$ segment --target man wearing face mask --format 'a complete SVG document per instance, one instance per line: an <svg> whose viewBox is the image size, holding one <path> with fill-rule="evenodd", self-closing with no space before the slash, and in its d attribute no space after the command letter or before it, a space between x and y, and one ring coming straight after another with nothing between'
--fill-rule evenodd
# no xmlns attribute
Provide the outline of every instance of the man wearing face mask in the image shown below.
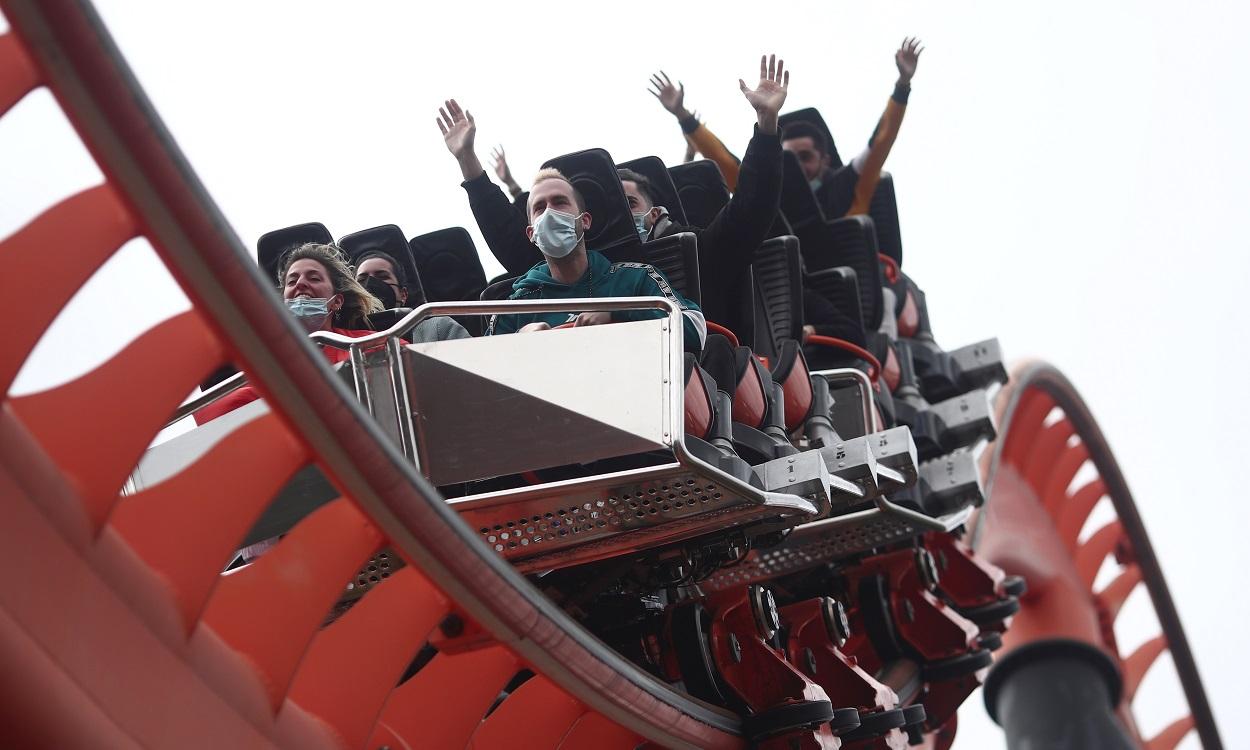
<svg viewBox="0 0 1250 750"><path fill-rule="evenodd" d="M740 89L757 114L757 128L741 164L737 189L732 200L705 229L675 225L639 186L638 177L620 176L641 238L645 241L680 232L694 232L698 237L701 284L705 301L713 320L730 321L732 288L750 264L752 254L767 237L778 210L781 185L781 148L778 133L778 114L787 96L789 74L775 57L763 56L760 62L760 81L754 90L740 79ZM499 187L490 182L474 151L475 123L471 114L463 110L455 100L447 100L437 121L448 148L459 164L474 216L491 251L510 274L523 274L539 259L535 248L521 232L521 220Z"/></svg>
<svg viewBox="0 0 1250 750"><path fill-rule="evenodd" d="M684 338L687 351L700 352L706 337L706 324L698 306L681 296L657 269L642 263L613 263L600 253L586 250L585 235L592 221L579 192L561 173L553 169L544 169L538 173L531 189L527 209L531 223L526 228L526 236L541 252L545 259L531 268L514 283L511 299L554 299L664 296L682 309ZM662 317L665 313L656 309L614 312L504 314L492 316L486 335L546 330L566 323L582 326Z"/></svg>
<svg viewBox="0 0 1250 750"><path fill-rule="evenodd" d="M918 39L906 38L896 53L895 60L899 74L894 90L865 150L855 157L851 162L836 169L832 168L831 146L820 128L806 122L794 122L787 125L781 135L783 148L794 153L827 219L835 219L853 215L866 214L880 178L881 171L900 130L919 56L923 49Z"/></svg>

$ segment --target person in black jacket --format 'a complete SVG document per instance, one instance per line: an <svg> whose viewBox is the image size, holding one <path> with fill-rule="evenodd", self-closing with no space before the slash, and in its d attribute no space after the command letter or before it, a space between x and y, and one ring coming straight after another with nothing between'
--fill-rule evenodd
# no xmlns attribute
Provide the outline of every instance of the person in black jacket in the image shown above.
<svg viewBox="0 0 1250 750"><path fill-rule="evenodd" d="M739 167L736 188L728 204L703 228L673 224L662 207L656 206L649 180L629 170L617 170L643 241L690 231L697 236L703 306L708 319L732 326L735 322L734 288L750 265L754 253L768 236L779 209L782 173L781 145L778 133L778 117L788 92L789 73L784 70L784 62L773 57L761 57L760 83L752 90L740 79L740 89L757 113L757 127Z"/></svg>
<svg viewBox="0 0 1250 750"><path fill-rule="evenodd" d="M753 252L764 241L778 211L781 186L781 146L778 134L778 117L788 92L789 73L775 56L761 56L760 83L753 89L740 79L740 89L757 114L756 131L743 158L737 189L732 199L705 229L673 225L635 180L622 180L634 214L644 213L642 231L649 240L684 231L697 233L703 298L714 320L728 320L732 287L749 266ZM510 274L521 275L543 259L537 248L525 237L525 219L515 210L501 189L490 181L473 148L475 124L471 114L461 108L455 100L447 100L437 121L447 147L459 164L474 216L492 253Z"/></svg>

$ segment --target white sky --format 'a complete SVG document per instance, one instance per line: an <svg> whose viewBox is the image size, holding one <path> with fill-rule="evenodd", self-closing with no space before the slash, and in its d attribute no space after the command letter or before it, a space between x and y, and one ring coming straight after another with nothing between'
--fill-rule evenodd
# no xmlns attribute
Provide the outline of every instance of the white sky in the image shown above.
<svg viewBox="0 0 1250 750"><path fill-rule="evenodd" d="M102 13L153 102L247 247L267 229L318 219L337 236L376 224L398 223L409 236L454 224L477 231L433 119L441 100L455 95L477 118L479 154L502 142L521 183L549 156L598 145L622 160L653 153L675 164L685 148L675 124L645 90L648 74L660 66L687 84L687 102L733 150L743 152L753 117L736 87L739 76L751 81L760 52L777 51L792 72L789 108L820 106L844 156L856 152L875 124L895 77L891 53L906 34L926 41L907 118L888 166L898 183L907 272L927 290L935 331L948 348L998 335L1010 357L1042 356L1063 368L1088 398L1137 495L1231 747L1247 658L1239 644L1249 607L1234 583L1250 562L1243 539L1241 463L1250 408L1241 390L1250 353L1238 300L1250 278L1248 243L1237 222L1250 200L1242 6L1231 2L827 3L451 4L288 2L141 3L136 0L100 0ZM187 304L141 243L134 243L86 287L37 351L16 387L35 391L84 372L145 327ZM0 121L0 236L9 233L54 201L99 179L48 96L37 93ZM1144 727L1158 730L1181 712L1179 699L1161 664L1137 699ZM961 714L961 748L998 744L976 695ZM1137 594L1119 623L1126 647L1145 641L1154 627L1143 597Z"/></svg>

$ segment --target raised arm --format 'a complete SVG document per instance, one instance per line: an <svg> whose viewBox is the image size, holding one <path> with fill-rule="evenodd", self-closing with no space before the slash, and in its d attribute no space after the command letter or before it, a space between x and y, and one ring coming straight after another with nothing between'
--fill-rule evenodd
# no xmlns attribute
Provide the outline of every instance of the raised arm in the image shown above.
<svg viewBox="0 0 1250 750"><path fill-rule="evenodd" d="M714 321L723 318L728 312L717 309L713 301L717 290L724 295L748 268L756 250L768 236L779 209L782 173L782 157L778 126L779 112L787 97L789 72L784 70L784 61L765 55L761 60L761 76L758 86L752 90L740 79L740 89L757 114L757 127L741 163L736 190L731 199L700 236L700 270L704 285L707 313Z"/></svg>
<svg viewBox="0 0 1250 750"><path fill-rule="evenodd" d="M690 147L717 164L720 169L731 192L735 189L739 170L739 161L709 129L701 123L696 113L692 113L684 107L684 85L679 81L676 86L663 70L652 76L650 81L652 88L650 92L677 120L687 141L688 149L686 161L694 159Z"/></svg>
<svg viewBox="0 0 1250 750"><path fill-rule="evenodd" d="M911 88L911 82L917 69L919 57L924 48L917 38L906 38L896 52L895 60L899 75L893 92L865 150L852 161L852 167L858 175L852 202L843 215L849 216L867 213L882 170L900 130Z"/></svg>
<svg viewBox="0 0 1250 750"><path fill-rule="evenodd" d="M777 134L780 109L784 102L788 93L789 73L784 71L784 61L776 59L775 55L761 57L760 66L760 81L755 89L750 89L743 80L739 79L740 89L757 114L757 121L760 132L772 135Z"/></svg>
<svg viewBox="0 0 1250 750"><path fill-rule="evenodd" d="M494 147L491 154L492 167L496 175L508 190L513 199L515 199L524 191L513 177L506 159L506 155L502 145Z"/></svg>
<svg viewBox="0 0 1250 750"><path fill-rule="evenodd" d="M470 113L460 107L455 99L445 101L444 107L439 108L439 116L436 121L442 133L446 146L459 165L464 180L471 180L484 173L484 169L474 150L474 143L476 131L475 121Z"/></svg>
<svg viewBox="0 0 1250 750"><path fill-rule="evenodd" d="M540 251L525 237L526 218L516 210L500 188L490 181L474 150L476 126L471 114L453 99L446 101L436 120L448 149L459 165L474 217L491 252L511 275L520 275L542 259Z"/></svg>

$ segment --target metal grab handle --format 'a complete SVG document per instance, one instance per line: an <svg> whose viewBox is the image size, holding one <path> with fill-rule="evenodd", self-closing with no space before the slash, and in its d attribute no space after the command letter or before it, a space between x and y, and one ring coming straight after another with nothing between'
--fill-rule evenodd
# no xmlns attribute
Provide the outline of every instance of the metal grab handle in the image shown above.
<svg viewBox="0 0 1250 750"><path fill-rule="evenodd" d="M661 297L617 297L613 298L577 298L562 300L505 300L426 303L415 309L388 329L358 338L347 337L328 331L313 332L310 337L314 342L345 350L355 345L364 346L394 336L401 336L409 332L424 319L437 316L466 315L518 314L542 312L586 312L652 309L665 310L673 324L680 324L681 309L673 302ZM680 325L675 325L676 330L681 331Z"/></svg>
<svg viewBox="0 0 1250 750"><path fill-rule="evenodd" d="M350 351L354 348L358 352L369 344L402 337L427 317L468 314L487 315L503 312L584 312L647 309L658 309L666 311L672 325L670 333L675 336L681 336L681 309L672 301L659 297L621 297L617 298L580 298L564 300L520 300L452 302L427 303L415 309L387 329L363 337L353 338L327 331L316 331L308 336L317 344ZM230 394L247 383L245 373L238 372L180 406L165 424L166 428ZM675 339L676 351L682 351L682 341Z"/></svg>
<svg viewBox="0 0 1250 750"><path fill-rule="evenodd" d="M872 383L868 375L861 370L854 368L837 368L810 372L811 375L822 377L831 384L842 382L853 381L860 385L861 405L866 430L866 434L879 431L872 395L873 391Z"/></svg>

